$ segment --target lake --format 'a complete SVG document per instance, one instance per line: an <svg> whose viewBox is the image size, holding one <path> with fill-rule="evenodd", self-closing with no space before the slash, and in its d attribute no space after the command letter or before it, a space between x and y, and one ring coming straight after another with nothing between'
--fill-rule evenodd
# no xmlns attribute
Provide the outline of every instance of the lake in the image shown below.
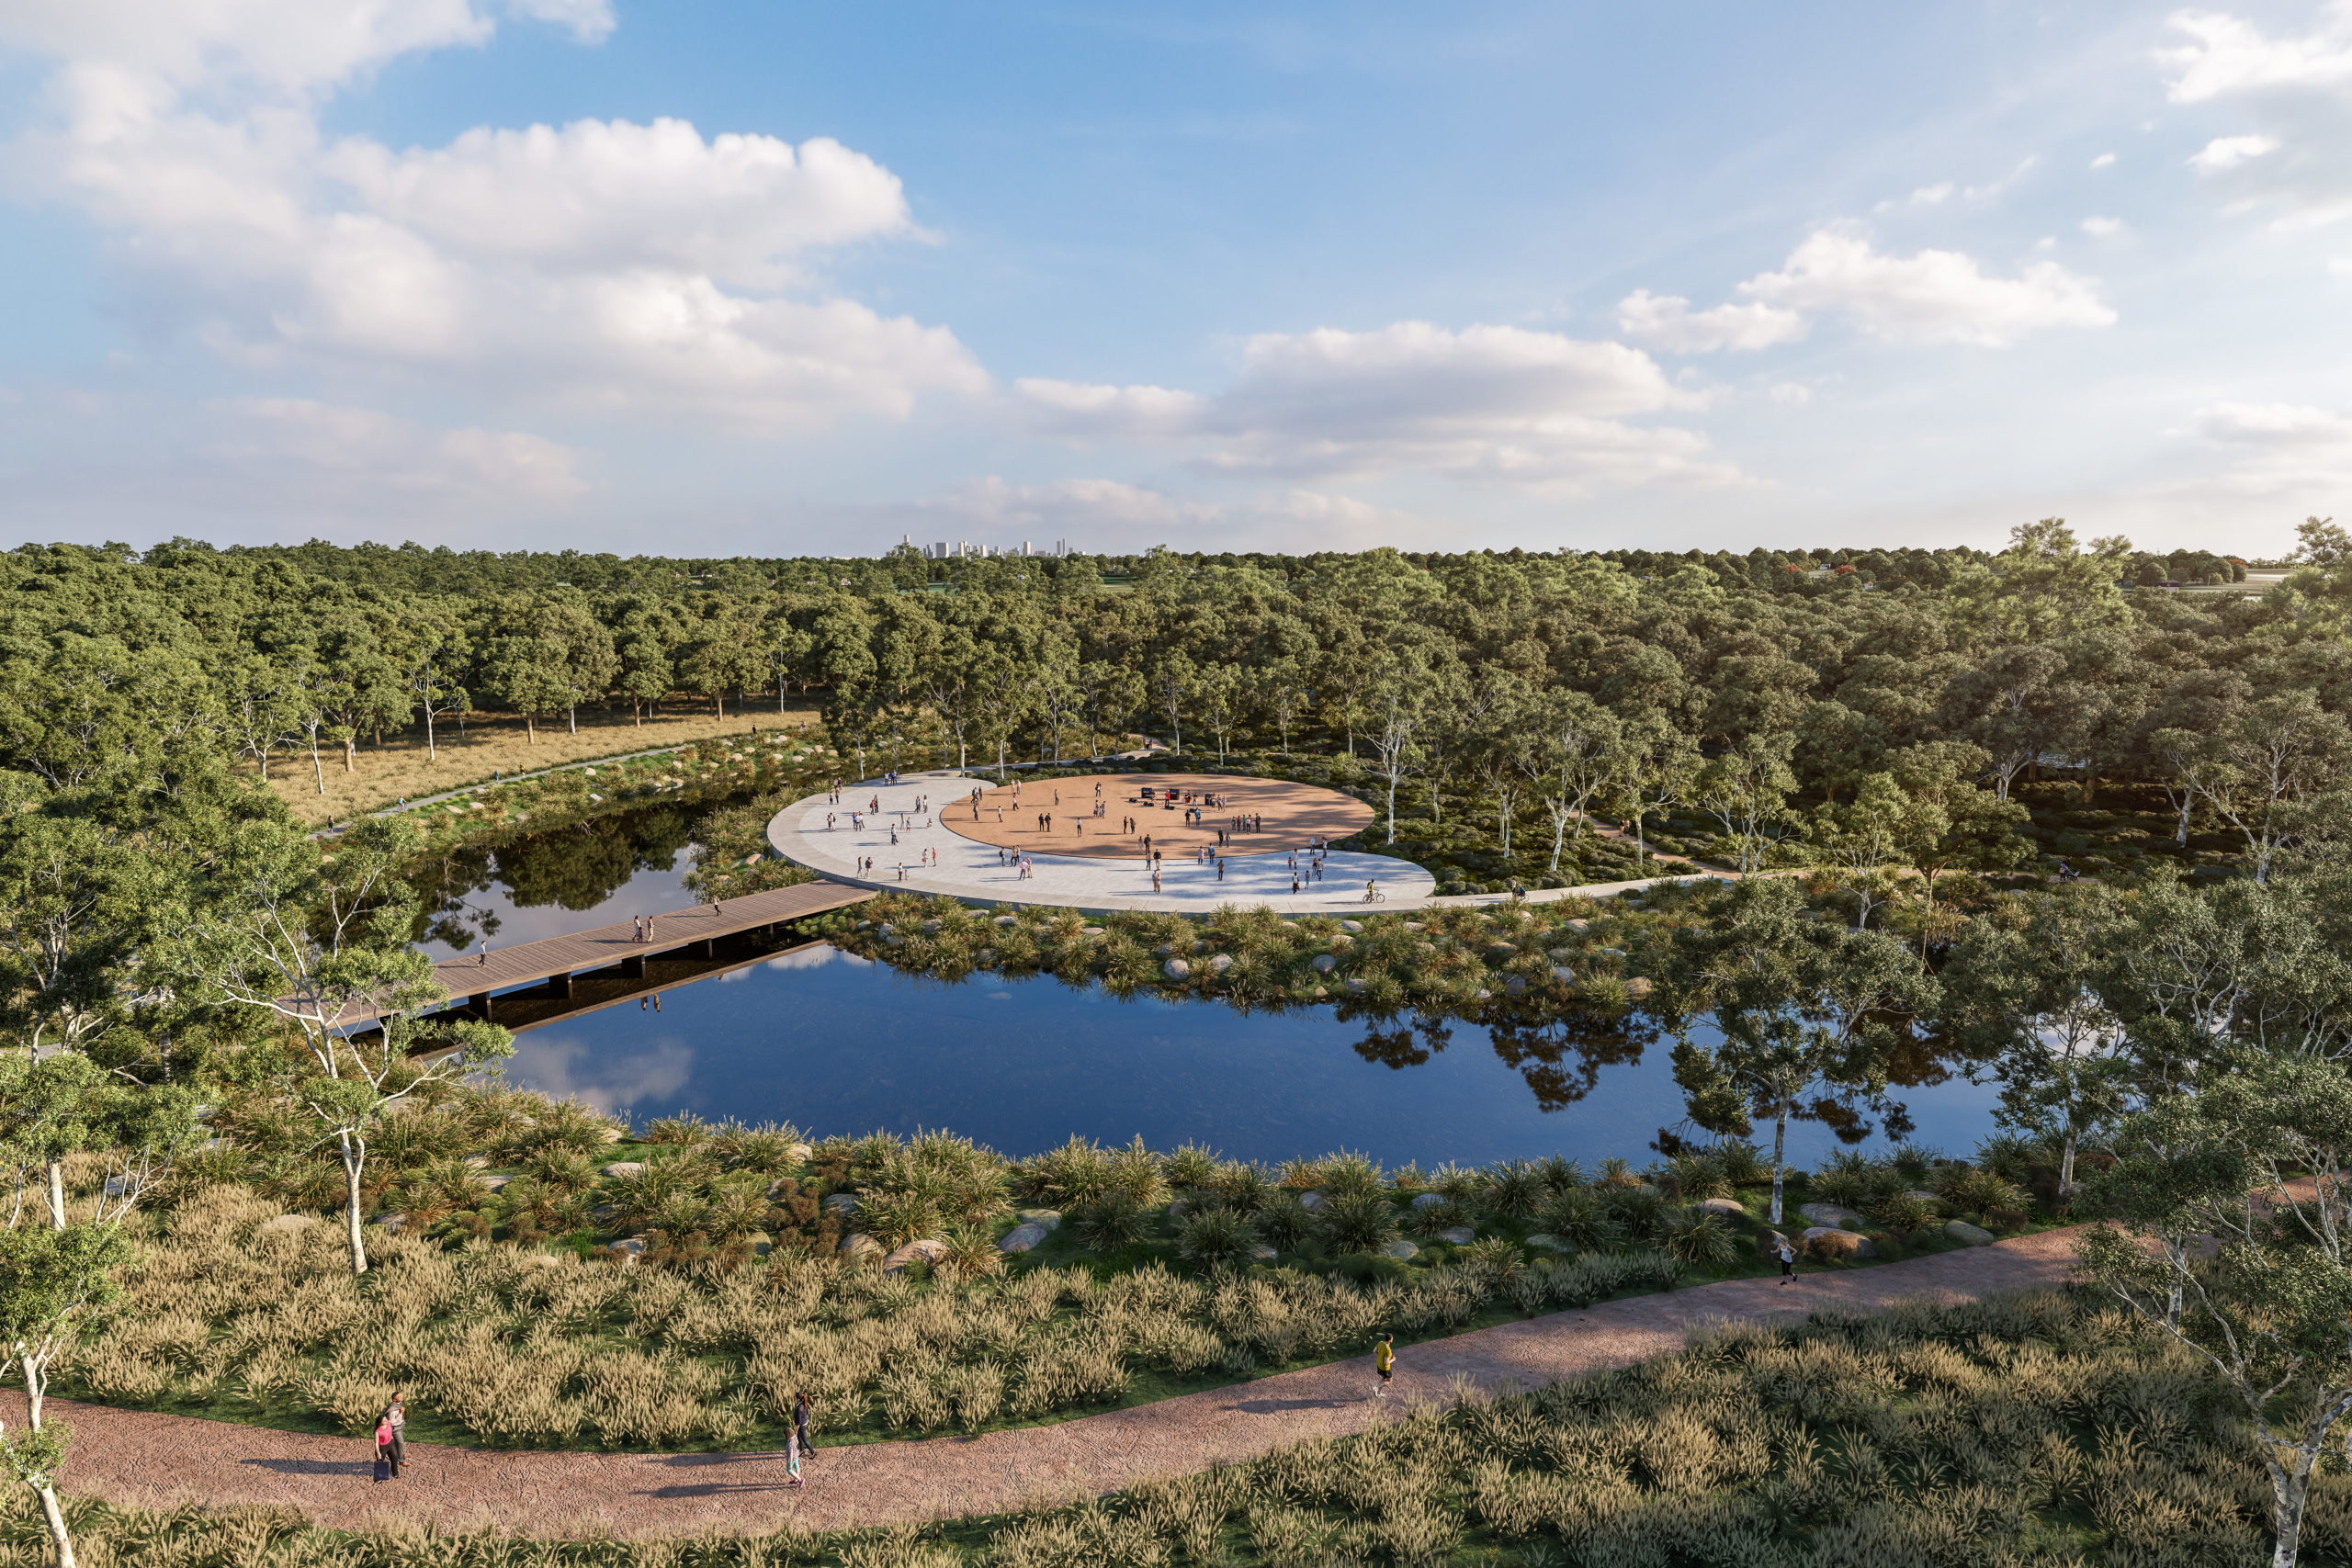
<svg viewBox="0 0 2352 1568"><path fill-rule="evenodd" d="M819 1135L946 1127L1014 1156L1038 1153L1075 1134L1106 1143L1204 1144L1231 1157L1275 1161L1351 1147L1387 1164L1473 1164L1558 1153L1592 1162L1614 1154L1643 1164L1651 1139L1683 1118L1665 1042L1644 1030L1580 1040L1557 1022L1532 1030L1429 1019L1344 1017L1333 1007L1245 1013L1219 1002L1152 997L1125 1000L1045 976L1013 980L983 973L956 983L908 975L823 944L814 944L662 993L660 1011L628 1004L549 1023L517 1037L513 1080L644 1121L671 1113L791 1122ZM435 863L435 924L421 944L439 956L465 949L483 932L512 942L684 905L684 852L706 808L673 807L623 813ZM1944 1077L1895 1090L1922 1143L1963 1154L1990 1130L1994 1089ZM1792 1160L1806 1166L1840 1145L1827 1126L1804 1122L1791 1129ZM1912 1076L1941 1077L1925 1060Z"/></svg>

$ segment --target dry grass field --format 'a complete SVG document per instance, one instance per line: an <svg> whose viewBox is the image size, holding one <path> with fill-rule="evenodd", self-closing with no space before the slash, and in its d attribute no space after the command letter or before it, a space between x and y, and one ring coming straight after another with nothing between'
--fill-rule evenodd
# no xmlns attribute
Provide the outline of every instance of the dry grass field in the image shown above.
<svg viewBox="0 0 2352 1568"><path fill-rule="evenodd" d="M515 716L480 712L469 715L462 736L454 721L435 722L436 759L429 761L422 727L386 738L381 748L363 739L352 772L345 773L340 747L321 751L325 790L321 795L309 753L302 750L271 762L269 783L300 820L313 824L343 819L392 804L491 780L494 773L514 773L750 732L813 727L818 721L814 705L794 705L780 716L771 704L718 720L703 704L647 716L641 726L622 714L581 711L577 734L568 731L560 721L538 726L536 741L526 741L524 723Z"/></svg>

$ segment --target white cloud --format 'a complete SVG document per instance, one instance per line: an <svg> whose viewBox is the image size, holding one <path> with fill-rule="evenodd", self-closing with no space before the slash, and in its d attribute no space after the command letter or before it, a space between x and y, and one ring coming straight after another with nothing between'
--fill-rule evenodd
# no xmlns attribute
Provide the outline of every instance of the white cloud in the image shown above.
<svg viewBox="0 0 2352 1568"><path fill-rule="evenodd" d="M2215 138L2189 158L2188 163L2201 172L2214 174L2225 172L2277 151L2281 143L2277 136L2256 133Z"/></svg>
<svg viewBox="0 0 2352 1568"><path fill-rule="evenodd" d="M1809 403L1813 397L1812 389L1803 383L1792 382L1780 382L1769 388L1769 394L1774 402L1790 407L1801 407Z"/></svg>
<svg viewBox="0 0 2352 1568"><path fill-rule="evenodd" d="M176 324L242 363L419 372L535 401L607 410L653 408L760 432L820 425L843 413L904 414L924 392L979 393L989 378L951 333L842 298L809 275L814 253L915 232L899 180L875 161L826 138L794 145L764 135L704 135L682 119L469 130L442 147L394 150L367 136L326 137L320 118L332 88L413 51L481 42L492 20L469 0L191 0L144 29L122 0L71 7L46 0L6 24L16 39L57 57L50 120L17 146L18 161L112 236L114 256L149 318ZM612 26L604 0L529 0L508 6L594 41Z"/></svg>
<svg viewBox="0 0 2352 1568"><path fill-rule="evenodd" d="M2168 17L2168 26L2188 40L2181 46L2158 51L2158 58L2175 72L2167 92L2174 102L2188 104L2275 89L2340 89L2352 85L2352 5L2337 0L2323 8L2318 28L2302 37L2269 38L2251 20L2222 13L2181 10Z"/></svg>
<svg viewBox="0 0 2352 1568"><path fill-rule="evenodd" d="M1947 180L1927 186L1915 189L1908 199L1913 206L1928 206L1940 205L1953 195L1956 188L1954 182Z"/></svg>
<svg viewBox="0 0 2352 1568"><path fill-rule="evenodd" d="M1262 473L1372 473L1407 468L1544 490L1684 479L1719 483L1736 480L1736 471L1708 454L1704 438L1689 430L1626 423L1629 417L1694 406L1701 400L1677 389L1654 361L1635 348L1506 326L1476 325L1457 332L1410 321L1365 333L1327 329L1298 334L1264 334L1249 340L1235 384L1212 398L1152 387L1114 388L1044 380L1021 380L1014 389L1044 429L1072 439L1181 445L1210 469Z"/></svg>
<svg viewBox="0 0 2352 1568"><path fill-rule="evenodd" d="M2088 168L2095 171L2104 169L2113 165L2117 160L2117 155L2111 152L2099 153L2089 162Z"/></svg>
<svg viewBox="0 0 2352 1568"><path fill-rule="evenodd" d="M2196 411L2189 434L2231 456L2231 467L2211 483L2244 495L2306 497L2298 503L2322 511L2332 508L2331 497L2352 481L2352 413L2303 405L2222 402Z"/></svg>
<svg viewBox="0 0 2352 1568"><path fill-rule="evenodd" d="M1761 302L1795 310L1837 310L1849 314L1871 335L1895 342L2004 346L2041 329L2108 326L2117 316L2098 297L2094 283L2051 262L2030 263L2014 277L1990 276L1974 258L1953 251L1924 250L1907 257L1879 253L1866 235L1842 228L1814 232L1793 251L1781 270L1760 275L1739 285L1739 292Z"/></svg>
<svg viewBox="0 0 2352 1568"><path fill-rule="evenodd" d="M2328 270L2332 276L2352 277L2352 256L2332 257L2328 264Z"/></svg>
<svg viewBox="0 0 2352 1568"><path fill-rule="evenodd" d="M477 508L486 503L560 502L587 491L573 451L531 434L470 428L437 431L381 412L294 399L241 399L219 405L234 425L213 443L209 457L243 468L276 465L308 473L345 491L387 489L412 497L444 501Z"/></svg>
<svg viewBox="0 0 2352 1568"><path fill-rule="evenodd" d="M1012 548L1023 541L1069 540L1080 552L1134 552L1160 543L1182 548L1250 548L1278 538L1285 548L1353 550L1427 536L1438 521L1330 492L1303 489L1262 491L1228 502L1181 498L1148 487L1106 479L1077 479L1041 484L1014 484L994 476L968 482L942 496L858 510L860 528L906 533L919 543L964 539Z"/></svg>
<svg viewBox="0 0 2352 1568"><path fill-rule="evenodd" d="M2084 232L2097 238L2106 238L2114 236L2123 231L2125 226L2121 220L2109 216L2095 215L2084 218L2080 226Z"/></svg>
<svg viewBox="0 0 2352 1568"><path fill-rule="evenodd" d="M1803 338L1807 329L1804 319L1795 312L1763 304L1726 304L1693 312L1687 299L1636 290L1618 305L1618 325L1626 336L1677 354L1756 350Z"/></svg>

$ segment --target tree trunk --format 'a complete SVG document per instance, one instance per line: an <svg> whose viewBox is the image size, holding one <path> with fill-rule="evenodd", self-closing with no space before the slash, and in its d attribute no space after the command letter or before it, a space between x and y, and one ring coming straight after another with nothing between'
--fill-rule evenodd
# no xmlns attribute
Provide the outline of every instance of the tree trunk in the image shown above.
<svg viewBox="0 0 2352 1568"><path fill-rule="evenodd" d="M714 697L716 715L720 721L724 722L723 693L715 693Z"/></svg>
<svg viewBox="0 0 2352 1568"><path fill-rule="evenodd" d="M353 1272L359 1275L368 1269L362 1223L361 1173L365 1151L355 1142L347 1129L338 1133L339 1151L346 1176L346 1228Z"/></svg>
<svg viewBox="0 0 2352 1568"><path fill-rule="evenodd" d="M642 703L637 699L632 698L631 703L633 720L633 727L641 728L642 722Z"/></svg>
<svg viewBox="0 0 2352 1568"><path fill-rule="evenodd" d="M2057 1201L2062 1206L2069 1202L2075 1189L2075 1169L2078 1137L2077 1129L2070 1118L2064 1135L2062 1150L2062 1162L2056 1191Z"/></svg>
<svg viewBox="0 0 2352 1568"><path fill-rule="evenodd" d="M534 716L527 712L525 714L526 728L526 745L535 744L535 728Z"/></svg>
<svg viewBox="0 0 2352 1568"><path fill-rule="evenodd" d="M44 1174L45 1196L51 1212L52 1230L62 1231L66 1227L65 1195L62 1161L52 1159L46 1163Z"/></svg>
<svg viewBox="0 0 2352 1568"><path fill-rule="evenodd" d="M314 775L316 782L318 794L323 797L324 792L322 765L314 731L311 738L311 751L314 766Z"/></svg>
<svg viewBox="0 0 2352 1568"><path fill-rule="evenodd" d="M356 771L356 732L347 738L344 741L344 769L347 775ZM378 741L380 747L380 737Z"/></svg>
<svg viewBox="0 0 2352 1568"><path fill-rule="evenodd" d="M43 1516L51 1540L57 1568L76 1568L77 1561L59 1497L52 1484L44 1482L36 1488L41 1501Z"/></svg>
<svg viewBox="0 0 2352 1568"><path fill-rule="evenodd" d="M569 732L576 735L577 731L576 714L576 704L567 707Z"/></svg>
<svg viewBox="0 0 2352 1568"><path fill-rule="evenodd" d="M2301 1526L2307 1498L2312 1456L2298 1451L2291 1469L2271 1462L2275 1508L2275 1541L2272 1568L2295 1568L2299 1549Z"/></svg>
<svg viewBox="0 0 2352 1568"><path fill-rule="evenodd" d="M1788 1113L1786 1100L1781 1100L1776 1105L1772 1192L1769 1223L1776 1228L1783 1224L1783 1200L1785 1168L1783 1156Z"/></svg>
<svg viewBox="0 0 2352 1568"><path fill-rule="evenodd" d="M428 748L428 762L437 761L437 753L435 750L433 710L428 703L425 707L424 712Z"/></svg>

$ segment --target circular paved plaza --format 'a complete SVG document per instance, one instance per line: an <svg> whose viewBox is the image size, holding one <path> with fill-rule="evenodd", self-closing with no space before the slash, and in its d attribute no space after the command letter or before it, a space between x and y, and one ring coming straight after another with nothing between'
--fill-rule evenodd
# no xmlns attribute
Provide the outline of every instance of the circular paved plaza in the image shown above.
<svg viewBox="0 0 2352 1568"><path fill-rule="evenodd" d="M1349 795L1290 781L1164 773L1115 773L1051 780L1017 781L990 788L976 780L959 795L941 798L939 818L949 830L982 843L1031 853L1140 859L1148 845L1168 861L1193 857L1204 847L1225 856L1280 854L1351 837L1374 820L1373 808Z"/></svg>
<svg viewBox="0 0 2352 1568"><path fill-rule="evenodd" d="M1410 862L1364 852L1327 852L1318 870L1305 845L1357 832L1373 819L1369 807L1329 791L1271 781L1163 774L1103 774L1104 817L1092 817L1095 778L1023 781L1017 808L1010 789L974 775L944 772L906 775L895 785L868 782L844 786L839 803L821 793L787 807L770 821L767 837L775 852L826 877L853 885L956 897L973 902L1069 907L1088 912L1153 908L1205 914L1224 904L1269 905L1287 914L1364 909L1367 883L1374 884L1388 908L1423 904L1436 891L1431 874ZM1140 840L1148 830L1159 853L1157 888ZM1228 819L1251 813L1264 818L1263 829L1242 832ZM1224 807L1182 801L1185 790L1224 797ZM1207 860L1221 828L1230 839L1222 855ZM982 787L980 821L971 817L971 790ZM1181 795L1171 810L1157 795L1169 788ZM1057 817L1050 827L1034 820L1042 812ZM975 829L1000 835L993 841L972 835ZM1140 794L1147 784L1156 792L1148 806ZM1070 818L1083 813L1083 836Z"/></svg>

